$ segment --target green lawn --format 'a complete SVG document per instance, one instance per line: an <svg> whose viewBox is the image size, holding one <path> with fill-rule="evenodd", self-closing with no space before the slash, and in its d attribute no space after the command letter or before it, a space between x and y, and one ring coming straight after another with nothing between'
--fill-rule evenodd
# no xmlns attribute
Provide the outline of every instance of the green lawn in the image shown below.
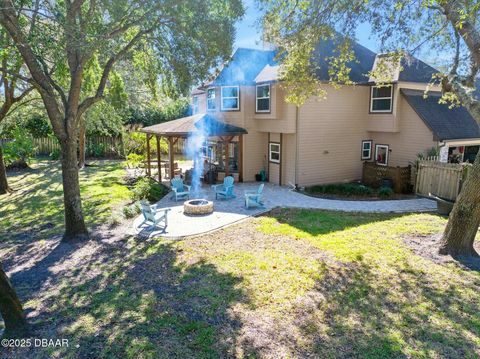
<svg viewBox="0 0 480 359"><path fill-rule="evenodd" d="M104 237L75 245L42 242L25 244L21 241L2 243L0 250L36 330L36 337L69 338L70 348L16 350L0 356L11 358L226 358L480 358L480 272L466 270L453 263L441 264L415 254L403 239L425 240L441 232L445 225L445 218L430 214L352 214L303 210L276 210L271 213L208 235L178 241L125 237L113 241ZM100 201L106 209L129 196L122 189L114 201L108 191L102 192L104 181L116 184L121 173L117 165L108 164L112 169L111 173L102 167L89 169L90 188L95 188L96 197L85 188L84 197ZM30 208L35 200L34 196L24 199L23 205ZM6 212L14 223L17 214ZM45 221L39 213L36 222ZM27 176L17 182L29 181ZM92 208L93 214L102 212Z"/></svg>
<svg viewBox="0 0 480 359"><path fill-rule="evenodd" d="M31 170L9 173L9 185L16 190L12 194L0 197L0 239L5 239L17 234L31 236L33 230L37 237L47 237L56 233L63 233L63 196L59 161L42 160L33 162ZM122 161L93 161L90 166L80 172L81 193L86 221L92 226L103 223L111 217L112 210L130 199L130 190L121 182L121 178L125 173Z"/></svg>

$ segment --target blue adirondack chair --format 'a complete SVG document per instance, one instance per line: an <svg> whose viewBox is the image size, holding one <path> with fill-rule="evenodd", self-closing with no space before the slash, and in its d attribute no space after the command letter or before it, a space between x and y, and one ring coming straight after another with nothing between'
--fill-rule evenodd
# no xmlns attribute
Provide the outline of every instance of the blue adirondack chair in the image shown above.
<svg viewBox="0 0 480 359"><path fill-rule="evenodd" d="M175 178L171 180L172 195L172 199L174 198L176 202L180 199L189 199L190 195L190 190L191 186L185 185L182 179L178 177L175 177Z"/></svg>
<svg viewBox="0 0 480 359"><path fill-rule="evenodd" d="M223 184L216 185L212 185L212 189L214 190L216 199L220 198L222 199L235 198L234 191L233 193L234 187L234 179L232 176L228 176L224 178Z"/></svg>
<svg viewBox="0 0 480 359"><path fill-rule="evenodd" d="M146 223L151 225L151 227L158 227L163 221L163 229L166 230L168 223L168 214L169 208L164 208L160 209L155 205L150 205L145 201L143 200L140 202L141 206L141 210L144 220L140 225L141 226Z"/></svg>
<svg viewBox="0 0 480 359"><path fill-rule="evenodd" d="M264 184L262 182L256 191L245 191L245 205L247 208L254 207L258 206L263 207L262 197L262 193L264 188Z"/></svg>

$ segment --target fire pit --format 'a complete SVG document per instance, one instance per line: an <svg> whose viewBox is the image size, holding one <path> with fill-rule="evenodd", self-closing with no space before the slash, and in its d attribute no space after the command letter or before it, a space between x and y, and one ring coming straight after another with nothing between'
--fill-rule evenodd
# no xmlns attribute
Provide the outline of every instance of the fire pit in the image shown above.
<svg viewBox="0 0 480 359"><path fill-rule="evenodd" d="M205 199L195 199L184 202L184 214L189 215L204 215L212 213L214 209L213 202Z"/></svg>

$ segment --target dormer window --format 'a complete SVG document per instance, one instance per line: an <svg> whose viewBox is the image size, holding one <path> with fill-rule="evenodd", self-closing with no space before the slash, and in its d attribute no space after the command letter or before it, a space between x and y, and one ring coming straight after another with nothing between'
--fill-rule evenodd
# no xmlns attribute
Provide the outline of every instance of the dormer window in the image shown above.
<svg viewBox="0 0 480 359"><path fill-rule="evenodd" d="M239 87L237 86L225 86L221 87L221 110L224 111L232 111L239 110Z"/></svg>
<svg viewBox="0 0 480 359"><path fill-rule="evenodd" d="M256 112L259 113L266 113L270 112L270 84L266 84L262 85L257 85L256 88Z"/></svg>
<svg viewBox="0 0 480 359"><path fill-rule="evenodd" d="M198 96L194 96L193 99L193 114L195 114L199 113L199 98Z"/></svg>
<svg viewBox="0 0 480 359"><path fill-rule="evenodd" d="M209 111L213 111L216 109L215 92L215 88L211 88L207 90L207 110Z"/></svg>
<svg viewBox="0 0 480 359"><path fill-rule="evenodd" d="M370 113L392 113L393 95L393 88L392 84L387 86L371 86L371 92Z"/></svg>

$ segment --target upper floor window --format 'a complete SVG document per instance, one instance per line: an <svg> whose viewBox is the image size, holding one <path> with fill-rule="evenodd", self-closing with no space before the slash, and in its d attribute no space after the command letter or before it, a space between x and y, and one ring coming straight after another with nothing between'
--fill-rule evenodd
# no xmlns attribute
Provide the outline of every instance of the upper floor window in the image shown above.
<svg viewBox="0 0 480 359"><path fill-rule="evenodd" d="M239 87L237 86L225 86L221 88L221 109L225 111L239 110Z"/></svg>
<svg viewBox="0 0 480 359"><path fill-rule="evenodd" d="M207 90L207 109L208 111L212 111L216 109L215 92L215 88L211 88Z"/></svg>
<svg viewBox="0 0 480 359"><path fill-rule="evenodd" d="M199 98L198 96L194 96L193 99L193 114L195 114L199 113Z"/></svg>
<svg viewBox="0 0 480 359"><path fill-rule="evenodd" d="M256 88L256 112L270 112L270 86L269 84L265 84L263 85L257 85Z"/></svg>
<svg viewBox="0 0 480 359"><path fill-rule="evenodd" d="M383 86L382 87L376 86L371 86L371 95L370 112L375 113L388 113L392 111L393 95L393 85Z"/></svg>

